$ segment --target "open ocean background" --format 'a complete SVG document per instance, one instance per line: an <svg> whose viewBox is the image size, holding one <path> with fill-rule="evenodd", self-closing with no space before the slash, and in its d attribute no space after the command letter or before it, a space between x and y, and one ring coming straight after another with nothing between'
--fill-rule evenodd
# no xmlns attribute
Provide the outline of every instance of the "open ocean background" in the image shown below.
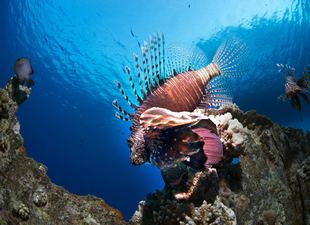
<svg viewBox="0 0 310 225"><path fill-rule="evenodd" d="M77 195L94 195L102 198L112 207L120 210L126 221L130 219L142 199L150 192L164 187L159 168L150 165L136 166L131 165L126 140L130 133L129 128L130 123L121 121L114 116L115 110L111 103L116 97L122 106L131 111L115 85L114 80L120 81L127 94L132 92L127 76L122 69L126 65L134 70L133 52L140 54L138 43L148 39L148 35L158 30L165 33L166 47L170 43L180 43L200 46L211 61L218 47L227 35L240 35L251 48L253 67L249 74L242 78L233 79L235 93L234 102L245 112L252 109L284 126L293 126L306 131L310 130L310 107L302 100L302 112L293 109L290 104L277 101L277 97L284 92L285 78L278 72L277 63L287 64L296 68L297 79L310 62L310 0L293 1L285 0L224 0L218 1L204 0L188 1L170 0L147 1L139 0L101 0L70 0L66 1L52 0L0 0L0 7L0 87L3 88L14 73L14 63L20 56L29 58L35 73L31 76L35 83L29 99L22 104L17 114L27 154L48 167L48 175L52 182Z"/></svg>

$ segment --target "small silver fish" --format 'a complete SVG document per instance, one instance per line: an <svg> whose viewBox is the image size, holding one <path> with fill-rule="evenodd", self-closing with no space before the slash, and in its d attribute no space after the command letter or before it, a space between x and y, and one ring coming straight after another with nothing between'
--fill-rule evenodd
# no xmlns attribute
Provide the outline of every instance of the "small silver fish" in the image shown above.
<svg viewBox="0 0 310 225"><path fill-rule="evenodd" d="M18 78L19 78L19 82L22 86L23 85L25 80L26 78L27 87L33 86L35 84L33 80L31 79L29 75L32 75L34 72L31 66L30 60L27 58L23 57L18 59L17 60L14 67L14 71Z"/></svg>

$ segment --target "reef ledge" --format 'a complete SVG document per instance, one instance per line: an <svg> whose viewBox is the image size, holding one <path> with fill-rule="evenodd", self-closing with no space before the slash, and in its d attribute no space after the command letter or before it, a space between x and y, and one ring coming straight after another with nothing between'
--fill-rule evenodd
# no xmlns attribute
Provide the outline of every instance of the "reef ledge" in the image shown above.
<svg viewBox="0 0 310 225"><path fill-rule="evenodd" d="M228 107L217 110L209 110L204 113L208 115L219 116L230 112L233 120L237 119L242 124L242 128L247 140L245 145L239 146L238 151L230 152L234 144L227 141L223 157L216 169L212 169L194 174L192 180L194 197L181 200L173 198L167 187L161 190L156 190L151 197L140 202L132 218L128 223L124 221L120 212L107 205L102 199L92 196L79 196L70 193L63 188L52 183L46 174L47 170L45 166L26 156L23 139L19 132L20 125L15 115L20 104L29 97L31 90L16 83L16 76L13 76L0 92L0 224L146 224L238 224L310 224L310 132L304 133L301 129L287 128L274 123L265 116L258 115L254 110L244 113L236 106ZM239 162L235 164L231 163L234 158L239 158ZM229 140L229 131L226 136L222 137Z"/></svg>

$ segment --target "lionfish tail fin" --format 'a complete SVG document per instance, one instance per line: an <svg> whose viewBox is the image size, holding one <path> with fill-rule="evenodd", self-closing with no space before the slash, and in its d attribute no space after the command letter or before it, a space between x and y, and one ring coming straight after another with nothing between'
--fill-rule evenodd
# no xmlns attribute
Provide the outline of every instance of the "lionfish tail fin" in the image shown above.
<svg viewBox="0 0 310 225"><path fill-rule="evenodd" d="M228 77L240 77L246 74L250 71L252 64L252 60L250 54L249 48L244 41L239 38L234 38L224 42L219 48L216 53L212 61L217 64L220 69L221 75Z"/></svg>
<svg viewBox="0 0 310 225"><path fill-rule="evenodd" d="M197 106L200 108L205 108L205 106L217 107L220 106L228 106L232 104L233 96L233 86L229 78L221 76L217 76L211 80L206 87L204 96L202 98L199 105Z"/></svg>

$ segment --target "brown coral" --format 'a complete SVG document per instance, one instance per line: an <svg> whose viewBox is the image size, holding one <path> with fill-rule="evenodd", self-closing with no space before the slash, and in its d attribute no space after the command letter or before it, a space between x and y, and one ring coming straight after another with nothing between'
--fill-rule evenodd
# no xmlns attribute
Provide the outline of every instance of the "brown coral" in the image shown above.
<svg viewBox="0 0 310 225"><path fill-rule="evenodd" d="M145 224L150 225L154 224L169 225L177 225L194 224L198 225L207 224L228 224L232 225L236 224L236 217L235 213L220 202L218 198L213 204L208 204L205 200L200 207L196 207L192 204L180 203L174 200L172 201L168 200L166 205L162 205L158 210L154 210L151 216L148 217L144 216L145 212L150 210L149 207L150 207L147 203L143 201L139 203L139 209L135 213L133 217L129 222L129 224L141 225Z"/></svg>

